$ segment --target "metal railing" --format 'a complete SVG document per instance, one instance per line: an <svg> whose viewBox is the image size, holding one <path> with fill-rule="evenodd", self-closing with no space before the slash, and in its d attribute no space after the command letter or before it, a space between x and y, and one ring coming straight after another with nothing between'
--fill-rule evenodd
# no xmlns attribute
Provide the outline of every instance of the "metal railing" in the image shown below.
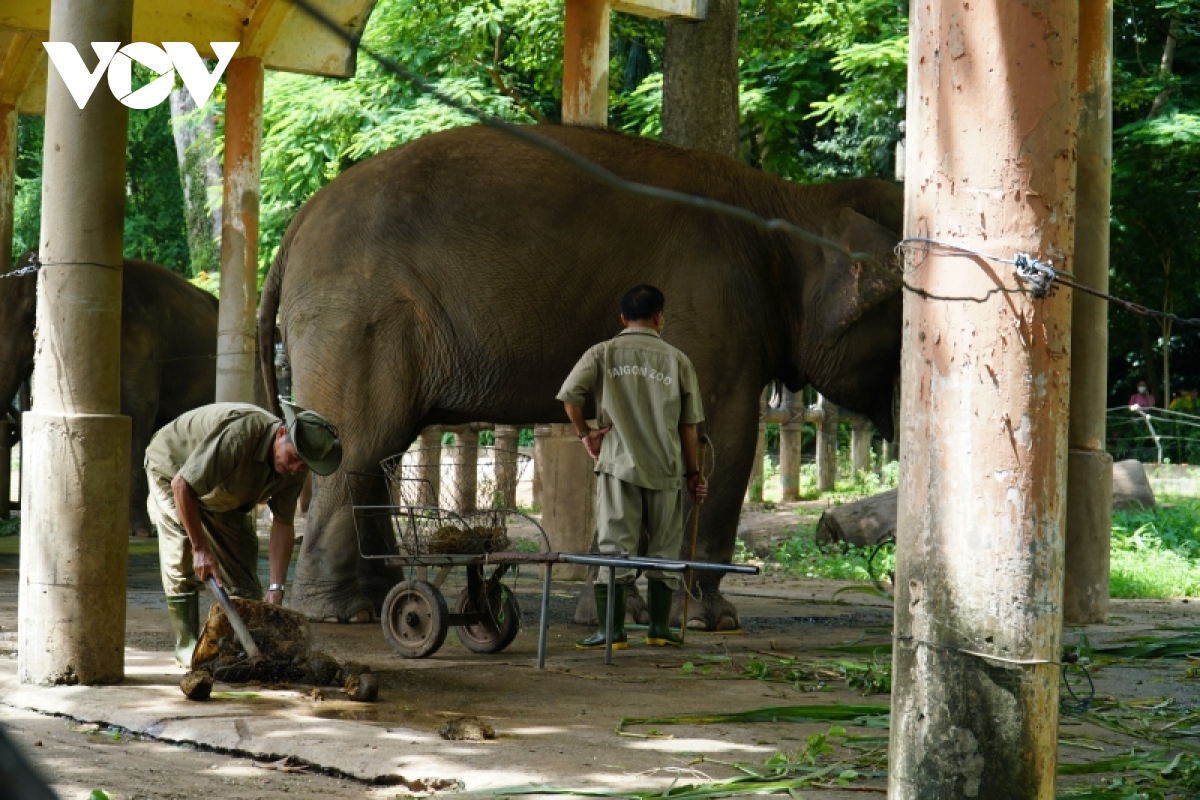
<svg viewBox="0 0 1200 800"><path fill-rule="evenodd" d="M1200 463L1200 416L1177 410L1132 405L1108 408L1106 419L1108 452L1116 459L1133 458L1144 462L1165 463Z"/></svg>

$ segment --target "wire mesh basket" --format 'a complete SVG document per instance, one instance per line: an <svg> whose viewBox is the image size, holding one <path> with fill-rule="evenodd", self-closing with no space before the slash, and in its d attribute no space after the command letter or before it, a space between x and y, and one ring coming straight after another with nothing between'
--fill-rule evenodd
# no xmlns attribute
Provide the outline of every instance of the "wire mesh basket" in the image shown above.
<svg viewBox="0 0 1200 800"><path fill-rule="evenodd" d="M517 509L516 487L531 461L530 457L517 452L467 446L446 446L412 450L385 459L379 463L387 482L391 505L406 510L395 517L395 535L401 551L411 555L479 554L506 550L509 546L508 527L510 518Z"/></svg>

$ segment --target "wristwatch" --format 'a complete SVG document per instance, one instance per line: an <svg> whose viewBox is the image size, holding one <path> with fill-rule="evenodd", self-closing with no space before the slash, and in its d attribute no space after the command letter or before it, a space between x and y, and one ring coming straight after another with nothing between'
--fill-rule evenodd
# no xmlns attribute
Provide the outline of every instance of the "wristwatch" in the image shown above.
<svg viewBox="0 0 1200 800"><path fill-rule="evenodd" d="M268 593L277 591L281 593L285 592L285 584L279 583L273 583L268 586Z"/></svg>

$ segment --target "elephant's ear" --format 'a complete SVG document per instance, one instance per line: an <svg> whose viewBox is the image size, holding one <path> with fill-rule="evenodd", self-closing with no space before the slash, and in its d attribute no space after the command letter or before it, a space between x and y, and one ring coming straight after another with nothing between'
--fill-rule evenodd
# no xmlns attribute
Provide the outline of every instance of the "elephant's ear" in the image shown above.
<svg viewBox="0 0 1200 800"><path fill-rule="evenodd" d="M842 208L835 223L826 230L826 236L842 245L852 252L865 252L874 256L876 261L851 262L844 254L824 248L824 274L821 286L821 310L824 335L827 341L835 340L872 308L896 294L901 288L901 275L894 251L898 238L893 232L850 208Z"/></svg>

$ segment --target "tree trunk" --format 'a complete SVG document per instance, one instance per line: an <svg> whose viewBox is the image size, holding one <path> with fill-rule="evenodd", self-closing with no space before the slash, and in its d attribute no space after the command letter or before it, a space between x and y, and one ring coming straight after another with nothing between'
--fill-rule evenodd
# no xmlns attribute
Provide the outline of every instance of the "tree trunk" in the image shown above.
<svg viewBox="0 0 1200 800"><path fill-rule="evenodd" d="M1146 375L1137 377L1145 379L1149 387L1156 387L1161 385L1159 378L1157 365L1153 352L1153 347L1150 337L1150 324L1147 319L1141 318L1138 323L1142 353L1145 364Z"/></svg>
<svg viewBox="0 0 1200 800"><path fill-rule="evenodd" d="M1173 63L1175 55L1181 21L1178 12L1172 14L1169 24L1167 35L1160 64L1160 76L1167 77L1173 73ZM1170 95L1170 88L1165 88L1156 95L1146 119L1152 119L1160 115Z"/></svg>
<svg viewBox="0 0 1200 800"><path fill-rule="evenodd" d="M221 186L222 176L221 161L216 157L214 116L210 113L196 113L196 106L190 93L181 87L170 94L170 106L185 209L185 219L193 274L217 271L219 267L219 240L221 228L221 210L219 206L209 207L208 198L210 188Z"/></svg>
<svg viewBox="0 0 1200 800"><path fill-rule="evenodd" d="M662 122L663 141L684 147L708 151L736 158L738 150L738 63L737 40L738 0L709 0L706 20L702 22L667 22L666 29Z"/></svg>

